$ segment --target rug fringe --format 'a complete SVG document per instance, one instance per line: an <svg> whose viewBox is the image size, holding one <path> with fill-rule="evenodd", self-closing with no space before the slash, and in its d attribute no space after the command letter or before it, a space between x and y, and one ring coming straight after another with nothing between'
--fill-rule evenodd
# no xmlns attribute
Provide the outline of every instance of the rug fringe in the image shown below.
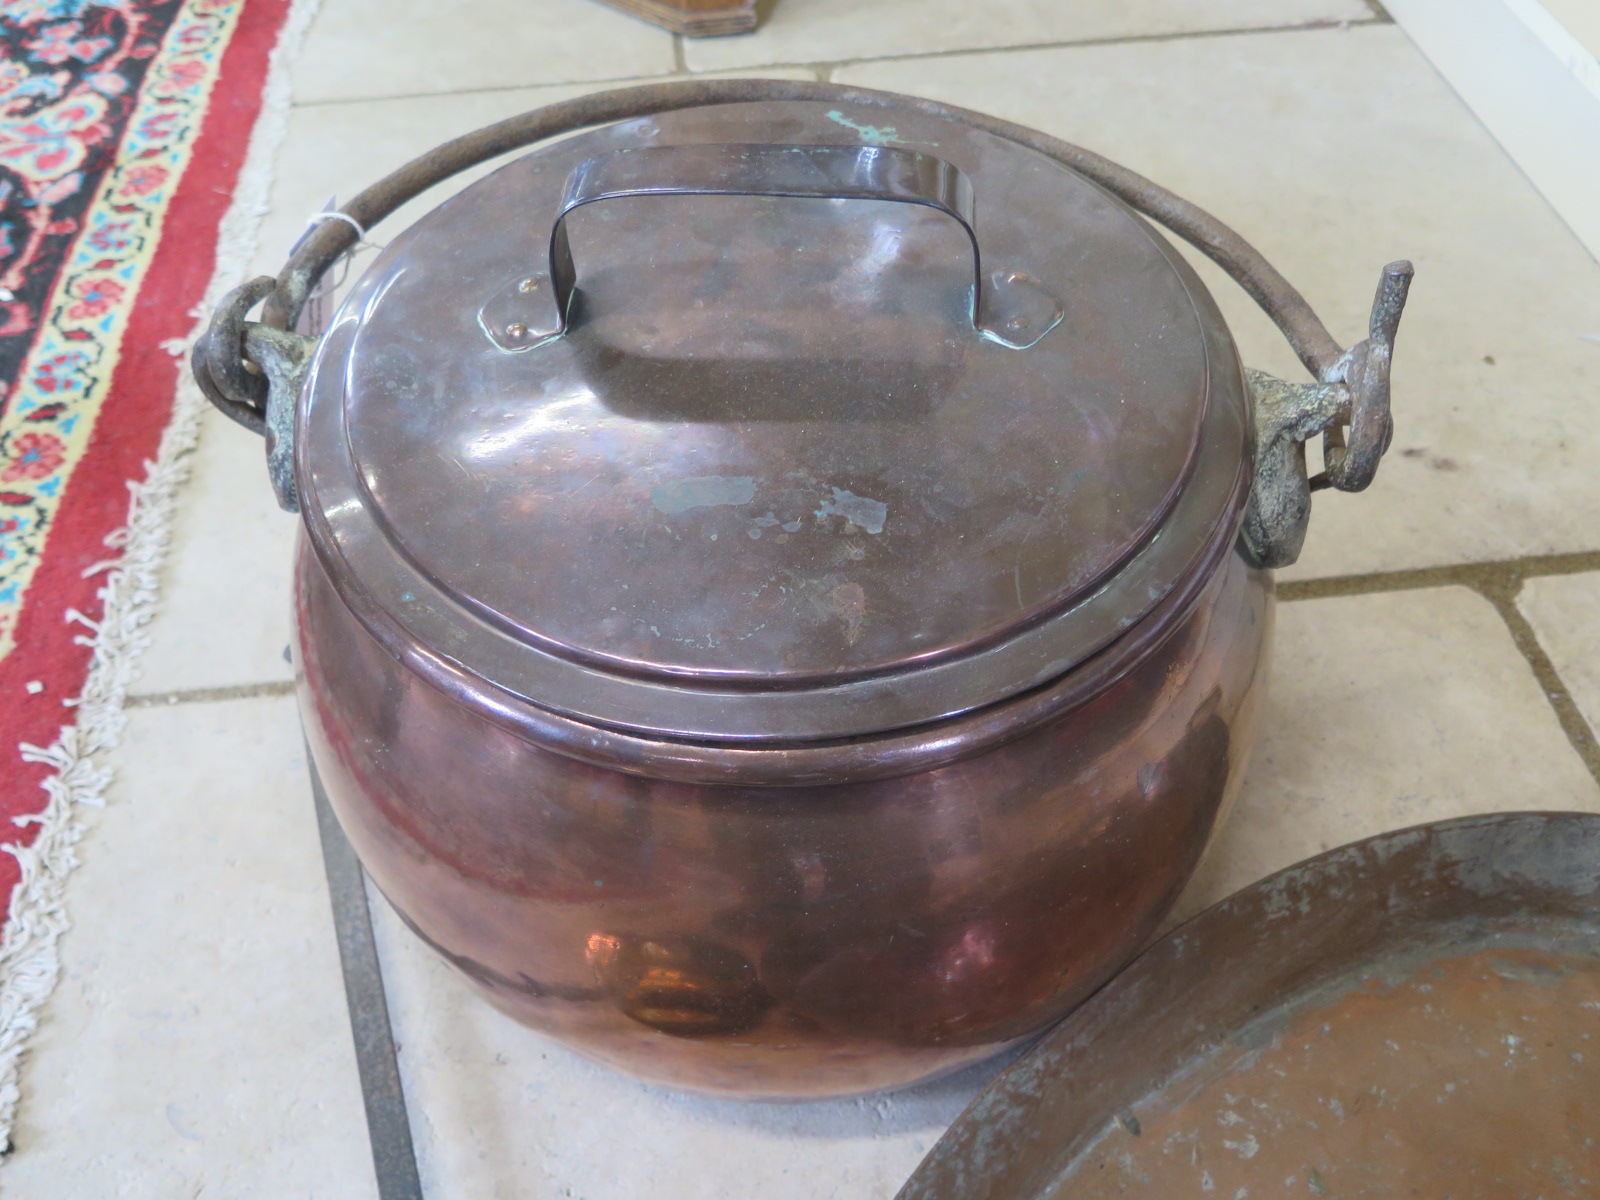
<svg viewBox="0 0 1600 1200"><path fill-rule="evenodd" d="M172 417L143 481L131 481L127 524L105 540L121 553L111 565L99 563L87 573L106 572L100 621L78 618L93 631L91 662L82 693L75 701L76 718L48 749L26 744L19 748L24 761L48 765L54 773L43 782L49 800L42 812L15 821L40 826L31 846L0 845L17 859L20 869L0 947L0 1153L10 1152L23 1052L59 976L58 940L69 927L64 884L77 862L75 848L86 832L78 810L102 805L111 774L96 757L117 744L125 721L123 704L137 658L150 642L145 629L155 614L160 570L169 546L175 499L188 476L206 402L188 373L187 347L201 330L198 324L182 349L180 376ZM219 228L214 273L197 316L208 313L225 292L240 282L253 257L260 219L266 211L275 158L286 131L291 99L290 67L318 8L319 0L294 0L272 51L260 109L229 208Z"/></svg>

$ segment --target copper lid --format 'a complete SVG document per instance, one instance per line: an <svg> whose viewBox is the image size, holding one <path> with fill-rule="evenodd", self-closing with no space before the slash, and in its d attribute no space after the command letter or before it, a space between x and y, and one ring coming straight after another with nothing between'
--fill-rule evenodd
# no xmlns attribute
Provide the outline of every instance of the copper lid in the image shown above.
<svg viewBox="0 0 1600 1200"><path fill-rule="evenodd" d="M465 190L394 241L355 288L323 342L301 414L301 486L314 539L356 610L394 622L408 642L542 707L598 724L691 738L808 740L902 728L989 704L1059 676L1113 640L1209 563L1234 535L1248 455L1244 384L1233 346L1208 295L1171 246L1125 206L1068 169L1008 140L949 120L792 102L717 106L607 127L540 149Z"/></svg>

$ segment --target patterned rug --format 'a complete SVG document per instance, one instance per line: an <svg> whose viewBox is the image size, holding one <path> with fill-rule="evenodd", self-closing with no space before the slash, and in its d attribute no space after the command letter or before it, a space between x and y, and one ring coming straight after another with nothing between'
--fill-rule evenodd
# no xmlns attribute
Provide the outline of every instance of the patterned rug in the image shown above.
<svg viewBox="0 0 1600 1200"><path fill-rule="evenodd" d="M172 430L184 347L218 266L219 234L246 159L291 0L0 0L0 819L0 894L9 915L0 952L0 1135L15 1101L15 1055L55 974L54 938L65 925L58 894L79 832L72 808L96 801L104 780L89 757L115 736L128 657L137 650L165 537L165 506L182 470L173 463L194 430ZM311 12L301 4L293 24L302 29Z"/></svg>

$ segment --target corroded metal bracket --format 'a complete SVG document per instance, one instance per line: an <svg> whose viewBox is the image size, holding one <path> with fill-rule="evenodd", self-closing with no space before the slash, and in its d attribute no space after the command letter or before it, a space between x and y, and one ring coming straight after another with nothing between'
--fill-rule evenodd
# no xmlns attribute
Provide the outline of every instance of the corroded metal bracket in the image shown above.
<svg viewBox="0 0 1600 1200"><path fill-rule="evenodd" d="M233 289L221 302L209 328L196 342L190 363L202 391L222 413L265 438L269 477L280 507L293 514L300 511L293 471L293 428L297 397L319 339L246 320L244 315L271 291L276 281L262 276Z"/></svg>
<svg viewBox="0 0 1600 1200"><path fill-rule="evenodd" d="M1241 532L1242 545L1254 566L1274 568L1290 565L1298 558L1306 535L1311 506L1311 492L1306 463L1305 442L1335 425L1350 408L1349 390L1341 384L1291 384L1264 373L1247 369L1246 376L1254 399L1257 443L1254 479Z"/></svg>
<svg viewBox="0 0 1600 1200"><path fill-rule="evenodd" d="M247 356L264 372L268 382L265 410L265 439L269 478L280 507L291 514L300 512L294 474L293 434L297 399L318 343L317 337L278 330L264 324L252 322L246 325L244 342Z"/></svg>
<svg viewBox="0 0 1600 1200"><path fill-rule="evenodd" d="M1394 433L1390 409L1390 372L1393 344L1413 272L1410 262L1395 262L1385 268L1374 303L1368 338L1356 344L1335 362L1318 384L1291 384L1259 371L1246 371L1255 406L1256 444L1255 475L1241 531L1241 545L1254 565L1271 568L1289 566L1299 557L1309 521L1312 491L1327 487L1359 492L1370 484ZM1304 444L1319 433L1324 435L1324 472L1309 478Z"/></svg>

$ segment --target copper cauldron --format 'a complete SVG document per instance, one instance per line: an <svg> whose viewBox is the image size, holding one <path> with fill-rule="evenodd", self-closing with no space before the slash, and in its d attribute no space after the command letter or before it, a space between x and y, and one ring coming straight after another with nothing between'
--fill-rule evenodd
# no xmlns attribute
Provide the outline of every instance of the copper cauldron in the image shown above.
<svg viewBox="0 0 1600 1200"><path fill-rule="evenodd" d="M822 84L725 80L612 92L537 111L450 143L371 188L299 246L283 273L230 295L196 352L196 375L222 409L266 435L274 487L305 518L294 584L299 692L313 756L340 820L371 876L410 927L509 1014L597 1059L667 1085L749 1097L832 1096L903 1085L986 1056L1051 1024L1106 980L1149 938L1195 867L1249 750L1272 621L1271 570L1299 552L1313 486L1365 487L1389 441L1388 359L1411 268L1386 269L1369 338L1342 352L1295 291L1227 227L1128 171L1040 133L929 101ZM365 229L423 188L481 160L562 134L435 209L381 253L318 338L294 331L319 276ZM1139 212L1192 241L1241 280L1283 328L1318 382L1294 386L1243 369L1215 304L1182 258ZM1303 442L1321 432L1326 471L1308 483Z"/></svg>

